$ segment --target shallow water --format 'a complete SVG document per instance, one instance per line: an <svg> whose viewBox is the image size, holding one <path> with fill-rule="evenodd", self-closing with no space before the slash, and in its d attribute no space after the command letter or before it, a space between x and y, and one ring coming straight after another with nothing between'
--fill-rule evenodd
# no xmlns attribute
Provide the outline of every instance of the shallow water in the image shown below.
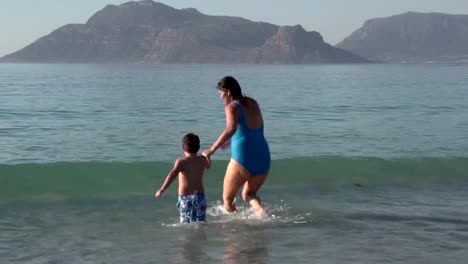
<svg viewBox="0 0 468 264"><path fill-rule="evenodd" d="M177 224L178 218L175 206L175 195L156 201L149 197L129 197L125 199L87 199L42 202L26 201L2 204L0 227L2 234L0 255L4 263L49 263L53 262L84 263L204 263L208 262L239 263L249 262L264 263L281 263L293 261L300 263L361 263L365 262L384 263L438 263L442 261L450 263L462 263L468 252L468 219L466 186L447 188L435 187L422 189L414 188L337 189L319 190L312 188L264 189L267 218L260 220L255 218L248 208L240 202L240 212L236 214L225 214L220 212L219 201L210 201L207 223L199 224Z"/></svg>

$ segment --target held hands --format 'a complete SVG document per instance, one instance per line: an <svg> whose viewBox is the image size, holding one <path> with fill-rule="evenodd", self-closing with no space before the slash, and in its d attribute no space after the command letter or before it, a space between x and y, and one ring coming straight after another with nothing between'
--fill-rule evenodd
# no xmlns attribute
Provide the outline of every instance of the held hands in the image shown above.
<svg viewBox="0 0 468 264"><path fill-rule="evenodd" d="M211 168L212 163L211 160L210 156L215 152L210 149L208 150L206 150L202 152L202 155L206 158L207 162L207 168Z"/></svg>
<svg viewBox="0 0 468 264"><path fill-rule="evenodd" d="M208 150L204 150L202 153L202 155L206 157L206 158L210 160L211 155L213 155L215 151L211 149L206 149Z"/></svg>

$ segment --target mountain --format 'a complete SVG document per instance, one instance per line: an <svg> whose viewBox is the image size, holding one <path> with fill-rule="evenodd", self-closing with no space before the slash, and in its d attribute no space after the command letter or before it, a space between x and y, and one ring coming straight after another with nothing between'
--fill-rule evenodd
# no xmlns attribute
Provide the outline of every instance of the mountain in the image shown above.
<svg viewBox="0 0 468 264"><path fill-rule="evenodd" d="M90 17L86 24L71 24L63 26L22 49L0 59L4 62L86 63L351 63L368 61L349 52L333 47L326 43L318 32L307 32L300 26L279 26L262 22L255 22L237 17L204 15L194 8L178 9L150 0L135 2L129 2L119 5L108 5Z"/></svg>
<svg viewBox="0 0 468 264"><path fill-rule="evenodd" d="M369 59L390 62L466 62L468 59L468 15L454 15L438 13L422 13L410 12L385 18L377 18L366 21L363 26L335 46L347 50Z"/></svg>
<svg viewBox="0 0 468 264"><path fill-rule="evenodd" d="M320 63L341 62L359 62L363 60L350 52L336 48L324 42L324 41L320 33L314 31L310 32L305 31L299 24L295 26L283 26L278 29L276 33L272 36L259 48L255 49L254 63L281 63L304 64Z"/></svg>

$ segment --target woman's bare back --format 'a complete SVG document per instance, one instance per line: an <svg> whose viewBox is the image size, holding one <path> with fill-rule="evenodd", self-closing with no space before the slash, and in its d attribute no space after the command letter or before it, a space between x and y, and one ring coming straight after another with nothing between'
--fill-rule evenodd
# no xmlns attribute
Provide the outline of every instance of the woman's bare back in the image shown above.
<svg viewBox="0 0 468 264"><path fill-rule="evenodd" d="M261 128L263 125L263 119L262 114L260 108L258 104L253 98L247 97L246 98L247 105L242 104L242 105L245 115L246 122L248 127L253 130Z"/></svg>

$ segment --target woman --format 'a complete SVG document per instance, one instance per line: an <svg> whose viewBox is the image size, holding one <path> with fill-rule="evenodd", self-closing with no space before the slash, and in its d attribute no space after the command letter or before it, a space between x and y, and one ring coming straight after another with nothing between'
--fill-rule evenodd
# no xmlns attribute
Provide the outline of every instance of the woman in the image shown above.
<svg viewBox="0 0 468 264"><path fill-rule="evenodd" d="M203 152L206 157L210 158L218 148L224 148L230 141L231 145L231 158L227 167L223 187L223 201L225 209L230 212L236 211L236 207L234 203L234 198L239 190L243 185L242 198L252 206L257 216L262 217L264 213L260 198L256 194L265 181L268 176L270 167L270 154L268 145L264 137L264 129L263 118L259 106L255 100L242 94L241 88L238 82L232 76L228 76L221 79L217 86L220 99L225 102L225 113L227 126L212 146Z"/></svg>

